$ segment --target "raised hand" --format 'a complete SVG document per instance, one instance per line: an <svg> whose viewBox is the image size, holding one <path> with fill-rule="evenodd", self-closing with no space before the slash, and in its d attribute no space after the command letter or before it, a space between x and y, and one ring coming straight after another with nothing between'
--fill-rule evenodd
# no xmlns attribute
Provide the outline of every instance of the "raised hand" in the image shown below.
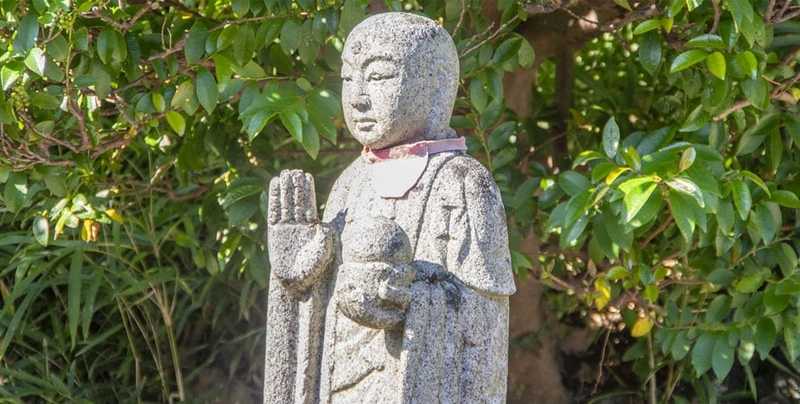
<svg viewBox="0 0 800 404"><path fill-rule="evenodd" d="M318 280L333 259L335 233L318 219L313 176L300 170L285 170L270 181L268 223L268 245L271 267L279 281L289 290L295 292L303 292Z"/></svg>

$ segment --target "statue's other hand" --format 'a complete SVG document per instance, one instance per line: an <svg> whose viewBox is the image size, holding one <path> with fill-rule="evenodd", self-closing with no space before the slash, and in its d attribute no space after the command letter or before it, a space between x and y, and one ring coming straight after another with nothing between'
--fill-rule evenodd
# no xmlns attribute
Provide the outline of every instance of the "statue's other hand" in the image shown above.
<svg viewBox="0 0 800 404"><path fill-rule="evenodd" d="M402 265L394 266L380 262L368 263L345 263L340 266L335 293L339 310L350 319L364 326L379 329L394 329L402 326L412 297L410 289L410 285L415 275L415 269L409 265Z"/></svg>
<svg viewBox="0 0 800 404"><path fill-rule="evenodd" d="M386 271L386 279L381 282L378 291L378 297L382 300L382 304L386 306L392 306L397 308L404 312L406 311L411 301L412 295L410 289L410 283L414 280L416 271L411 265L402 264L404 265L393 266L390 270Z"/></svg>
<svg viewBox="0 0 800 404"><path fill-rule="evenodd" d="M322 223L318 219L313 176L298 170L285 170L270 181L268 223L268 247L271 266L276 276L287 289L299 292L304 291L318 279L332 261L334 255L335 233L330 227Z"/></svg>

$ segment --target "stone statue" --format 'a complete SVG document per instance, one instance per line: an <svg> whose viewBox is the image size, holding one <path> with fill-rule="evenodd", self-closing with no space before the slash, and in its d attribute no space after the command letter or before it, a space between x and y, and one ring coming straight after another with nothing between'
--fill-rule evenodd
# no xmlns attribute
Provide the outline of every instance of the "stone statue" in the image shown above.
<svg viewBox="0 0 800 404"><path fill-rule="evenodd" d="M489 172L465 152L465 142L448 125L457 90L459 72L457 51L449 34L433 20L407 13L385 13L367 18L349 34L343 51L342 92L344 114L349 130L365 149L337 180L327 201L322 221L318 220L313 177L298 170L284 171L270 183L268 245L271 264L266 348L265 403L494 403L505 402L507 366L508 298L514 291L506 225L500 193Z"/></svg>

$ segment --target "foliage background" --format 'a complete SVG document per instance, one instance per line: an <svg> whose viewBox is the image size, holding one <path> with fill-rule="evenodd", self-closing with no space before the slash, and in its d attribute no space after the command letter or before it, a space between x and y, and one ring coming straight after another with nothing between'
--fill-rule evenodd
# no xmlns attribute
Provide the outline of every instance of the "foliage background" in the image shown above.
<svg viewBox="0 0 800 404"><path fill-rule="evenodd" d="M339 57L345 35L366 13L382 10L414 10L438 19L453 34L461 56L462 86L451 125L468 138L469 151L493 171L508 209L513 261L518 278L542 285L546 302L559 321L554 336L576 326L590 330L592 350L602 353L589 377L575 380L566 357L564 382L576 399L646 401L788 398L792 392L773 384L773 380L797 380L800 330L797 221L800 121L797 117L800 4L789 0L719 0L482 2L473 0L407 1L272 0L124 2L2 1L0 29L0 274L0 396L15 401L83 401L260 400L265 291L269 267L265 249L265 184L283 168L301 168L315 174L320 202L338 173L360 150L344 129L339 104ZM516 336L511 349L536 351L538 334ZM511 399L523 399L532 387L512 386Z"/></svg>

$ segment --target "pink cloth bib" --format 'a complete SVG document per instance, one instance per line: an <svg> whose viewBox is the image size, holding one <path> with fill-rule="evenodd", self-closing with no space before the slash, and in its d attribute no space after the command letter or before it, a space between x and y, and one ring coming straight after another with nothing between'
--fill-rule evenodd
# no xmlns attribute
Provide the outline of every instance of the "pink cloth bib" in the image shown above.
<svg viewBox="0 0 800 404"><path fill-rule="evenodd" d="M407 144L379 150L372 150L365 146L362 152L362 157L370 164L373 188L381 198L402 198L419 180L427 166L430 155L448 151L467 151L465 139L464 137L439 140L430 140Z"/></svg>

